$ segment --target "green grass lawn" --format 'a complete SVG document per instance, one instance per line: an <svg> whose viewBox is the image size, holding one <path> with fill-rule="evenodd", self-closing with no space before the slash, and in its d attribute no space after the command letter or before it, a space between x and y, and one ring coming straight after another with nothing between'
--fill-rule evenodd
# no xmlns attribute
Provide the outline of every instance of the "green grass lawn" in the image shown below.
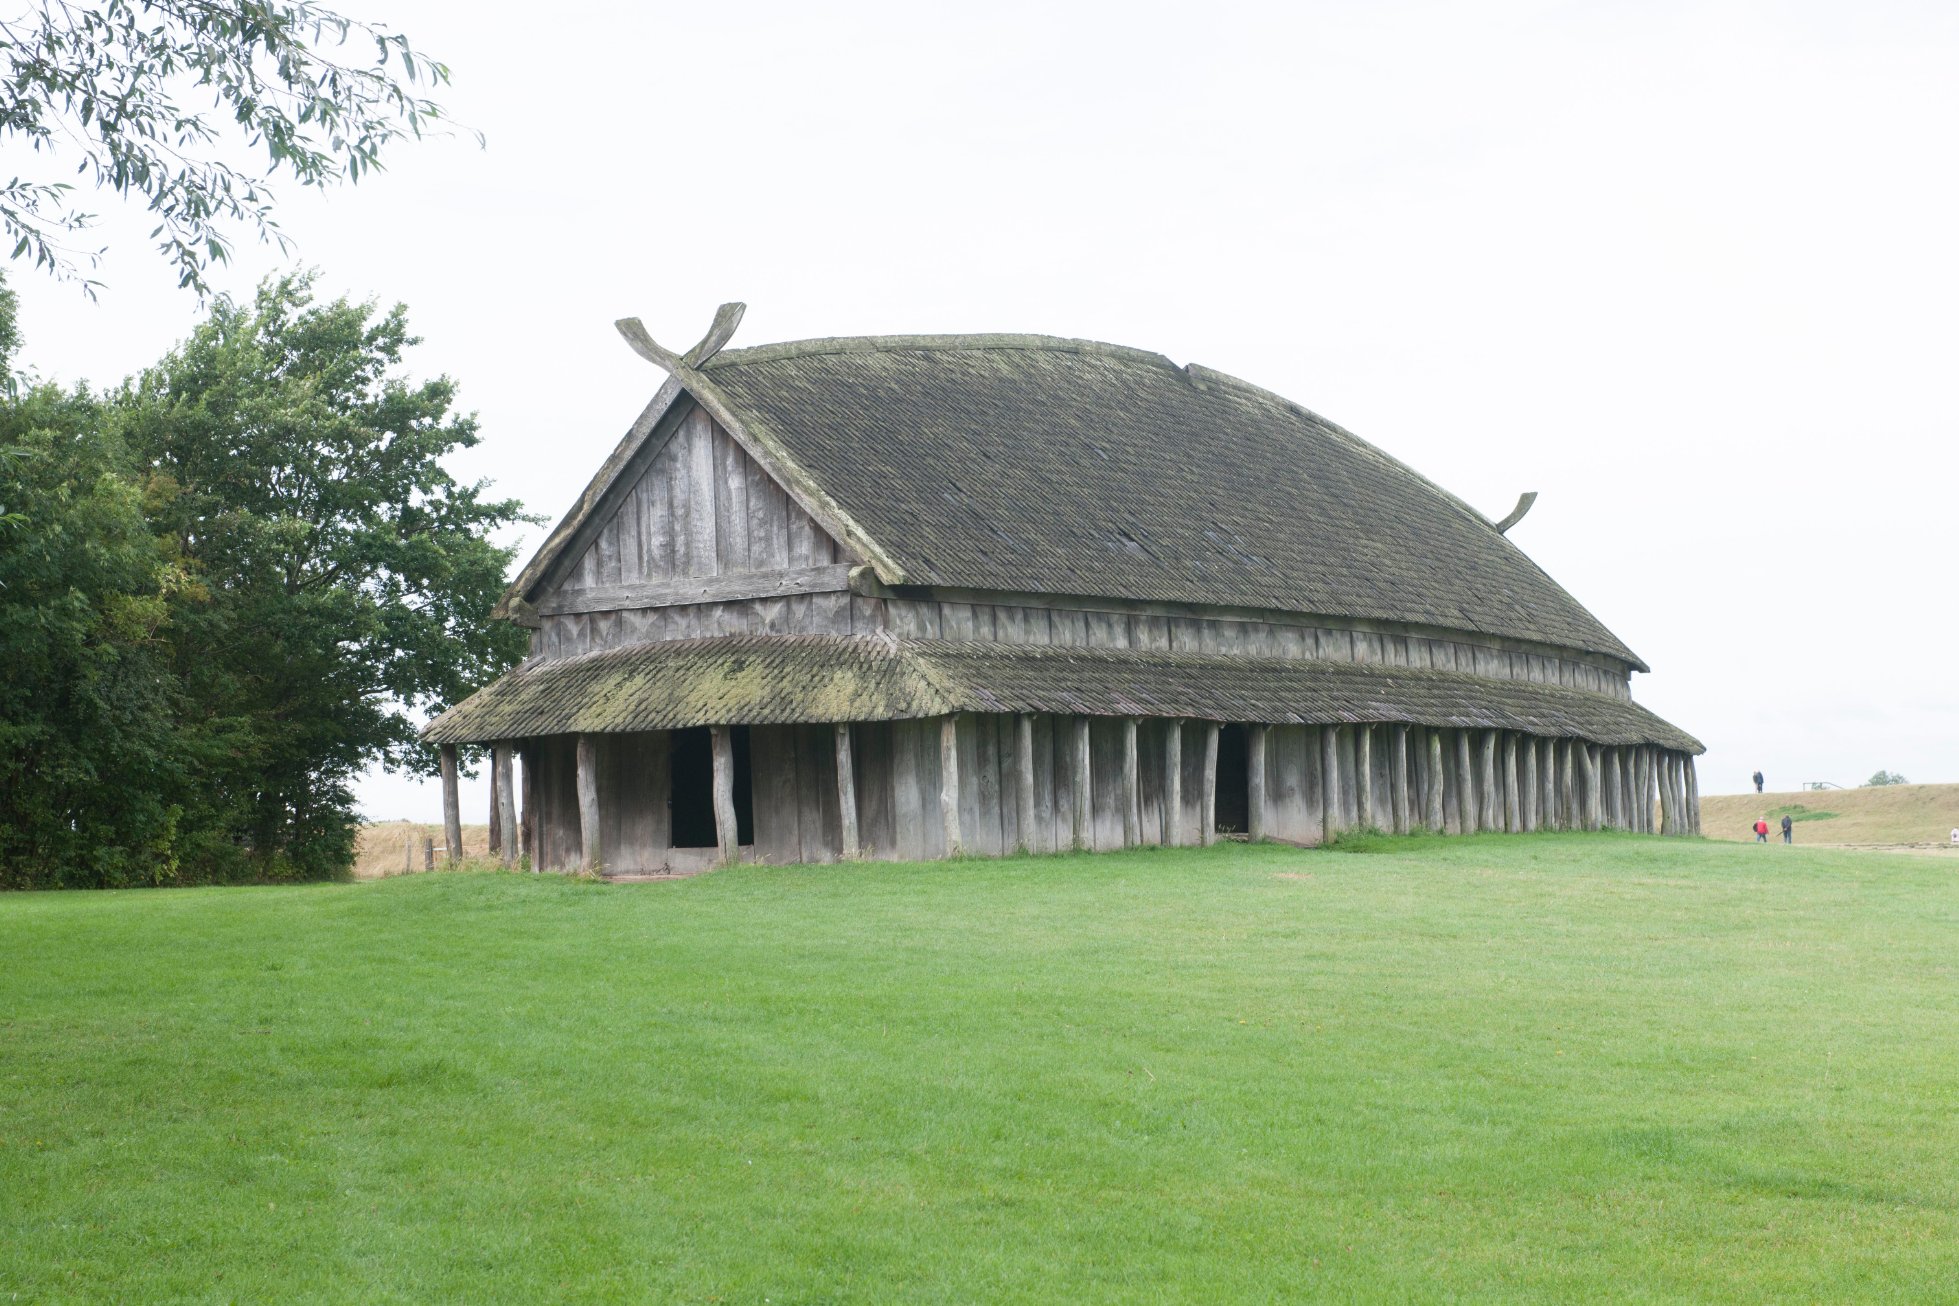
<svg viewBox="0 0 1959 1306"><path fill-rule="evenodd" d="M1266 847L931 865L738 870L643 887L499 874L430 875L355 886L0 896L0 1301L1097 1301L1737 1299L1953 1299L1959 1288L1959 878L1938 859L1589 835L1380 843L1372 856Z"/></svg>

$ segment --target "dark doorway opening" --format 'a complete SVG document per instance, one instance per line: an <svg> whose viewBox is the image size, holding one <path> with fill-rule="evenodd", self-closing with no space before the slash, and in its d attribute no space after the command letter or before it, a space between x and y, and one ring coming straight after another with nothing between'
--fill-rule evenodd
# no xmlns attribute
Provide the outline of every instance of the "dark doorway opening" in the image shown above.
<svg viewBox="0 0 1959 1306"><path fill-rule="evenodd" d="M707 726L672 731L670 755L672 846L676 848L713 848L718 846L713 803L712 734ZM743 726L732 726L733 796L739 845L750 845L754 842L749 728Z"/></svg>
<svg viewBox="0 0 1959 1306"><path fill-rule="evenodd" d="M1248 733L1243 725L1223 725L1220 729L1217 764L1216 807L1216 828L1219 833L1240 834L1248 832L1249 824Z"/></svg>

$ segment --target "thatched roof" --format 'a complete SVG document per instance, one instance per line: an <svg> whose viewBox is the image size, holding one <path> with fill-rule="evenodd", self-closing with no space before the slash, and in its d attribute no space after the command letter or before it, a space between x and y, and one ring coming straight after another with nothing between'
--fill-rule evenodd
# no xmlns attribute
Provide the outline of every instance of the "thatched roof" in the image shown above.
<svg viewBox="0 0 1959 1306"><path fill-rule="evenodd" d="M1229 722L1302 723L1393 722L1449 727L1496 728L1610 744L1650 744L1699 753L1699 742L1628 699L1565 687L1444 672L1342 663L1146 651L834 636L740 636L635 645L579 657L536 661L516 670L437 718L425 732L431 743L464 743L570 733L611 733L717 724L810 723L912 718L967 711L1197 718Z"/></svg>
<svg viewBox="0 0 1959 1306"><path fill-rule="evenodd" d="M1608 654L1644 671L1639 658L1478 512L1371 445L1291 401L1217 372L1134 349L1044 336L977 336L826 339L727 351L677 372L655 407L698 400L831 531L867 558L884 583L1172 602L1392 621L1497 635ZM643 418L513 587L513 597L530 600L652 427Z"/></svg>

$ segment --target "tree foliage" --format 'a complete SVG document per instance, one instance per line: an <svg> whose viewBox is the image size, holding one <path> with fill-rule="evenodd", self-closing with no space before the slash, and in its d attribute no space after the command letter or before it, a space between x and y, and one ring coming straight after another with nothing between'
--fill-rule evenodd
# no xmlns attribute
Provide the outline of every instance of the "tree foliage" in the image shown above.
<svg viewBox="0 0 1959 1306"><path fill-rule="evenodd" d="M1910 783L1906 777L1901 774L1880 769L1864 782L1864 787L1901 785Z"/></svg>
<svg viewBox="0 0 1959 1306"><path fill-rule="evenodd" d="M78 251L69 241L92 224L64 173L142 201L157 220L151 236L184 285L206 294L208 267L227 260L236 227L286 246L273 214L272 180L284 176L307 188L354 182L379 165L388 145L445 119L443 108L418 92L447 83L448 68L415 52L404 35L351 20L308 0L111 0L90 5L61 0L30 0L23 15L0 20L5 65L0 77L0 139L27 146L46 165L40 175L15 176L0 185L0 221L18 259L25 258L60 277L82 279L101 251ZM233 162L264 152L253 165Z"/></svg>
<svg viewBox="0 0 1959 1306"><path fill-rule="evenodd" d="M411 382L400 370L412 337L403 308L314 299L307 276L267 282L250 305L221 300L189 340L146 373L104 397L35 387L6 405L0 507L24 519L0 538L0 654L15 668L0 705L0 884L146 883L328 876L344 869L352 855L352 779L371 762L432 771L434 759L415 737L417 715L444 706L522 657L524 632L489 619L512 554L486 537L521 516L518 505L453 478L442 461L478 441L475 419L451 413L455 386L446 378Z"/></svg>

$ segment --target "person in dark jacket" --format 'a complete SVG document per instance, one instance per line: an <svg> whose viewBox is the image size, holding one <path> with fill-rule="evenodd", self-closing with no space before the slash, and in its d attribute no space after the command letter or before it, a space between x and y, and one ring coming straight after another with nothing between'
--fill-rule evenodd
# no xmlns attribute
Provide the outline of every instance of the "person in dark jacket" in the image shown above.
<svg viewBox="0 0 1959 1306"><path fill-rule="evenodd" d="M1758 794L1763 792L1764 786L1764 775L1758 770L1754 772L1752 777L1755 788Z"/></svg>
<svg viewBox="0 0 1959 1306"><path fill-rule="evenodd" d="M1786 814L1782 816L1780 824L1782 840L1785 844L1793 844L1793 821L1790 815Z"/></svg>

